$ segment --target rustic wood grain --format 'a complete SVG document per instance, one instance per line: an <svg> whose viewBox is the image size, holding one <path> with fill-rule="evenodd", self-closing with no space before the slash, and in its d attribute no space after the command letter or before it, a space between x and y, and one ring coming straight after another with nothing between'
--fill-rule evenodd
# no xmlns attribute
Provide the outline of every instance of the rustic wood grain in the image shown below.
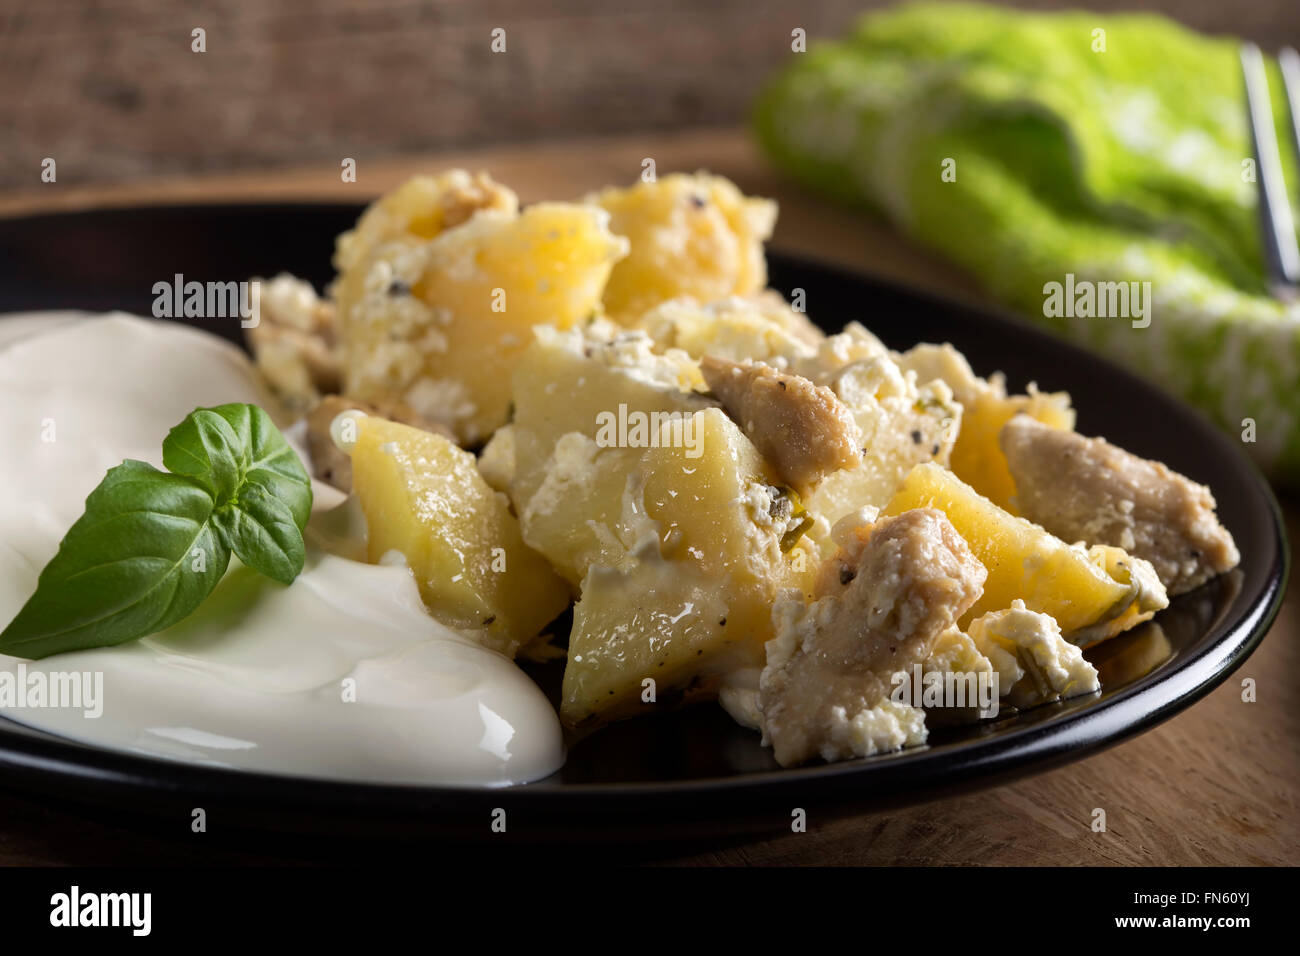
<svg viewBox="0 0 1300 956"><path fill-rule="evenodd" d="M588 0L442 0L227 2L204 0L181 5L150 0L5 0L0 8L0 186L36 182L42 157L55 157L62 181L81 182L308 161L337 163L345 155L364 159L454 145L739 121L758 85L790 50L790 30L799 25L814 37L838 33L862 9L859 0L820 0L795 6L783 0L663 0L635 3ZM191 29L206 29L207 52L191 51ZM491 51L493 29L505 29L506 52Z"/></svg>
<svg viewBox="0 0 1300 956"><path fill-rule="evenodd" d="M724 847L603 849L618 860L650 855L655 861L680 864L998 864L1113 865L1300 865L1300 574L1293 572L1288 601L1264 643L1234 677L1192 708L1140 737L1073 765L975 794L834 822L810 819L808 832ZM332 166L308 167L276 173L181 179L110 188L55 186L0 196L0 215L45 209L157 201L171 202L221 199L362 198L389 187L415 171L458 165L487 168L528 200L575 196L604 183L633 180L645 155L655 155L660 171L708 167L733 178L748 190L778 197L782 210L774 245L968 297L978 295L974 285L877 224L800 194L767 171L744 136L732 130L483 150L363 165L357 185L341 185ZM293 857L226 845L218 834L200 842L186 832L171 840L106 825L0 795L0 864L88 863L284 863ZM1300 541L1300 500L1285 502L1291 539ZM1240 701L1240 680L1248 675L1258 682L1258 703ZM1089 825L1094 807L1107 810L1108 832L1093 834Z"/></svg>
<svg viewBox="0 0 1300 956"><path fill-rule="evenodd" d="M39 0L0 0L0 188L38 183L43 158L55 158L61 183L106 182L171 174L304 163L337 164L345 155L365 160L449 146L740 123L761 83L790 52L791 29L801 26L811 40L838 35L862 12L884 5L882 0L412 0L243 0ZM1104 13L1135 6L1167 12L1204 31L1245 35L1271 47L1300 41L1294 0L1254 0L1244 5L1215 0L1093 0L1088 5ZM1018 0L1018 6L1046 9L1077 5L1063 0ZM207 52L191 51L191 29L206 30ZM491 52L491 30L506 29L506 52Z"/></svg>

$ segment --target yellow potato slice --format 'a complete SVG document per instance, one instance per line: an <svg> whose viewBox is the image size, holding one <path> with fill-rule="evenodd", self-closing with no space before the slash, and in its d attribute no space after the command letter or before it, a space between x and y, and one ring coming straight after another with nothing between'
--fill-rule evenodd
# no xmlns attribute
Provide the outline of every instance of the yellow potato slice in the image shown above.
<svg viewBox="0 0 1300 956"><path fill-rule="evenodd" d="M344 391L350 397L367 401L400 400L428 419L449 426L462 444L477 444L508 420L511 373L539 323L565 328L596 314L611 264L625 253L628 243L607 230L608 215L591 206L544 202L515 215L488 210L422 243L392 242L379 245L364 263L363 293L339 299L344 351Z"/></svg>
<svg viewBox="0 0 1300 956"><path fill-rule="evenodd" d="M1069 640L1079 646L1086 648L1110 639L1151 619L1157 611L1164 609L1169 603L1167 592L1150 562L1129 554L1119 547L1093 544L1088 550L1089 557L1114 580L1128 585L1130 598L1117 603L1114 616L1109 619L1103 617L1088 627L1067 635Z"/></svg>
<svg viewBox="0 0 1300 956"><path fill-rule="evenodd" d="M694 175L674 174L625 189L609 188L586 199L610 212L612 232L631 240L631 253L615 267L603 297L607 312L617 320L628 324L659 303L687 295L706 302L734 295L750 295L763 289L767 282L763 243L771 234L776 218L775 202L745 196L727 179L698 172Z"/></svg>
<svg viewBox="0 0 1300 956"><path fill-rule="evenodd" d="M998 372L986 380L975 375L965 357L952 346L924 343L896 356L901 369L915 373L918 386L937 380L947 385L963 408L961 423L949 460L951 470L978 493L1012 514L1018 514L1014 504L1015 486L999 442L1001 428L1016 414L1023 413L1053 428L1074 430L1075 415L1068 393L1043 393L1032 384L1025 395L1007 395L1004 377Z"/></svg>
<svg viewBox="0 0 1300 956"><path fill-rule="evenodd" d="M569 603L569 590L544 559L524 544L505 496L492 490L478 472L474 457L442 436L375 417L358 417L352 457L353 487L367 521L367 554L373 563L393 552L401 553L413 572L423 600L431 615L449 626L469 632L486 645L510 655L531 641Z"/></svg>
<svg viewBox="0 0 1300 956"><path fill-rule="evenodd" d="M415 246L469 220L477 212L488 210L511 216L518 212L518 199L514 192L482 172L471 174L461 169L452 169L434 176L424 175L413 177L373 202L363 213L354 228L340 235L336 241L334 264L341 276L334 293L337 299L353 303L359 296L365 273L364 265L378 247L395 241Z"/></svg>
<svg viewBox="0 0 1300 956"><path fill-rule="evenodd" d="M806 585L812 562L798 549L782 551L782 539L792 517L782 512L781 495L773 495L771 470L739 428L717 408L696 412L702 455L694 458L686 446L648 449L631 478L628 504L614 533L631 544L618 562L591 565L584 575L574 617L562 694L561 718L571 726L650 712L654 707L715 693L721 676L736 667L762 665L764 644L773 637L770 607L779 589Z"/></svg>
<svg viewBox="0 0 1300 956"><path fill-rule="evenodd" d="M621 446L601 425L612 420L690 412L711 404L692 388L703 384L696 364L683 353L655 354L649 337L601 320L563 332L545 326L536 330L533 342L520 357L513 379L514 420L509 429L510 456L509 493L519 515L525 540L545 556L576 588L593 560L613 560L623 549L611 530L621 512L626 481L643 456L644 449ZM494 440L488 460L494 478L502 472L498 461L504 451Z"/></svg>
<svg viewBox="0 0 1300 956"><path fill-rule="evenodd" d="M1134 601L1129 581L1115 581L1085 549L1068 545L1027 520L1013 516L979 494L951 472L933 463L916 465L882 513L892 516L916 508L933 507L943 511L989 572L983 594L963 620L963 625L983 613L1010 608L1013 600L1021 598L1029 609L1052 616L1067 635L1103 620L1111 620Z"/></svg>
<svg viewBox="0 0 1300 956"><path fill-rule="evenodd" d="M1024 413L1051 427L1068 431L1074 428L1075 414L1065 393L1043 393L1031 388L1029 394L1005 396L992 389L978 393L973 400L965 404L961 427L951 452L950 463L952 471L979 493L1004 509L1017 514L1014 506L1015 484L998 440L1002 428L1015 414Z"/></svg>

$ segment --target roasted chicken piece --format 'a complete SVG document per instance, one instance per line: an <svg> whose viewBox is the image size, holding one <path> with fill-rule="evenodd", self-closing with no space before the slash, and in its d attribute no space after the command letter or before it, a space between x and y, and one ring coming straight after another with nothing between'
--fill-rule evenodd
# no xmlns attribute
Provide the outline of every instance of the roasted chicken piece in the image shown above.
<svg viewBox="0 0 1300 956"><path fill-rule="evenodd" d="M851 413L830 388L816 385L802 376L784 373L762 363L737 363L707 355L700 363L701 373L715 396L786 483L802 493L810 491L826 474L855 465L861 458L861 433Z"/></svg>
<svg viewBox="0 0 1300 956"><path fill-rule="evenodd" d="M1020 514L1064 540L1116 546L1151 563L1170 596L1187 592L1239 564L1240 556L1230 533L1218 522L1211 490L1169 469L1165 464L1140 458L1100 438L1087 438L1073 432L1051 428L1020 414L1004 425L999 439L1014 480Z"/></svg>
<svg viewBox="0 0 1300 956"><path fill-rule="evenodd" d="M829 761L871 754L925 741L924 716L918 708L891 700L891 676L926 661L939 635L954 625L979 597L987 573L942 511L921 507L863 528L836 561L836 574L819 576L815 602L806 605L800 598L782 599L774 610L777 636L767 645L767 662L760 678L758 704L764 735L782 766L794 766L818 755Z"/></svg>

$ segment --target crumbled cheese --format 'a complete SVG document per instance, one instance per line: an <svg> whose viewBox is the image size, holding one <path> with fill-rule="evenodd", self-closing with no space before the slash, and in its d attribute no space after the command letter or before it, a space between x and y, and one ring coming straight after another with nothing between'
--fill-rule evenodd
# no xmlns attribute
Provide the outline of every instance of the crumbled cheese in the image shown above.
<svg viewBox="0 0 1300 956"><path fill-rule="evenodd" d="M562 436L557 442L545 470L545 477L535 493L522 505L521 520L525 529L538 515L548 515L588 499L596 479L596 459L601 450L594 440L580 432L570 432Z"/></svg>
<svg viewBox="0 0 1300 956"><path fill-rule="evenodd" d="M482 450L478 459L478 469L489 485L498 491L508 492L515 470L515 435L514 426L508 424L498 429Z"/></svg>
<svg viewBox="0 0 1300 956"><path fill-rule="evenodd" d="M698 366L688 354L678 349L667 349L661 354L654 352L654 341L644 332L624 329L604 318L597 318L584 326L561 331L551 326L534 327L534 333L539 341L550 347L560 348L594 361L610 369L616 369L634 380L655 386L678 390L694 388L702 384Z"/></svg>
<svg viewBox="0 0 1300 956"><path fill-rule="evenodd" d="M319 298L311 284L282 272L271 280L254 279L256 322L245 331L258 371L271 387L289 415L299 415L314 406L322 394L337 391L341 380L341 350L338 343L338 321L333 304Z"/></svg>
<svg viewBox="0 0 1300 956"><path fill-rule="evenodd" d="M850 511L841 517L829 528L828 537L835 547L843 548L855 537L855 533L860 529L870 526L877 520L880 508L872 506L863 506Z"/></svg>
<svg viewBox="0 0 1300 956"><path fill-rule="evenodd" d="M831 377L830 386L839 398L851 408L863 406L869 402L890 398L906 397L910 399L916 396L915 385L909 383L897 365L887 355L850 362Z"/></svg>
<svg viewBox="0 0 1300 956"><path fill-rule="evenodd" d="M756 667L742 667L729 672L723 678L718 691L720 704L737 723L749 729L762 731L762 719L758 707L758 694L761 669Z"/></svg>
<svg viewBox="0 0 1300 956"><path fill-rule="evenodd" d="M941 634L936 640L923 666L923 672L937 672L947 674L986 674L991 679L994 672L993 664L978 648L973 638L954 626Z"/></svg>
<svg viewBox="0 0 1300 956"><path fill-rule="evenodd" d="M792 361L812 358L823 335L803 315L795 312L778 296L733 296L702 304L688 297L669 300L650 310L637 321L634 327L648 333L661 351L676 347L699 359L707 355L735 361L751 359L784 368Z"/></svg>
<svg viewBox="0 0 1300 956"><path fill-rule="evenodd" d="M1051 616L1028 610L1022 600L1016 599L1010 609L985 614L971 623L968 632L975 645L997 672L1002 696L1019 708L1095 692L1100 686L1097 671L1084 657L1080 649L1063 638L1057 623Z"/></svg>
<svg viewBox="0 0 1300 956"><path fill-rule="evenodd" d="M270 280L259 280L259 303L261 308L273 314L278 322L305 332L316 332L319 324L316 311L321 302L312 285L287 273L281 273Z"/></svg>
<svg viewBox="0 0 1300 956"><path fill-rule="evenodd" d="M414 411L431 421L440 423L461 432L466 432L466 422L475 415L476 409L464 384L457 381L445 379L433 379L426 376L418 379L406 389L403 399Z"/></svg>
<svg viewBox="0 0 1300 956"><path fill-rule="evenodd" d="M925 712L919 708L886 698L872 708L857 711L850 717L843 706L832 706L826 743L822 747L820 756L829 761L838 759L847 754L857 757L865 757L913 746L924 744L928 736L925 720Z"/></svg>
<svg viewBox="0 0 1300 956"><path fill-rule="evenodd" d="M889 357L889 351L877 338L858 322L850 322L841 333L828 336L821 342L814 355L791 362L794 371L818 384L829 384L839 371L852 363Z"/></svg>
<svg viewBox="0 0 1300 956"><path fill-rule="evenodd" d="M745 481L743 493L736 503L747 512L750 521L759 527L769 531L775 527L778 518L773 513L774 496L780 489L754 481Z"/></svg>

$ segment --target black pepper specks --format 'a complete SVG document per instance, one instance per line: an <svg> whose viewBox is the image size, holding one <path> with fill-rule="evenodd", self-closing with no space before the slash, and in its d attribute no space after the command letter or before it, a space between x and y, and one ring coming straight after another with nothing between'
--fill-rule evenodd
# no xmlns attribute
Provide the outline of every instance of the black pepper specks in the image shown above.
<svg viewBox="0 0 1300 956"><path fill-rule="evenodd" d="M839 572L839 580L842 587L847 585L856 577L856 571L848 566L841 566Z"/></svg>
<svg viewBox="0 0 1300 956"><path fill-rule="evenodd" d="M386 290L387 295L394 297L399 297L411 294L411 288L408 283L400 279L393 279L389 284Z"/></svg>
<svg viewBox="0 0 1300 956"><path fill-rule="evenodd" d="M915 444L921 444L923 439L922 433L919 429L911 431L911 438Z"/></svg>

